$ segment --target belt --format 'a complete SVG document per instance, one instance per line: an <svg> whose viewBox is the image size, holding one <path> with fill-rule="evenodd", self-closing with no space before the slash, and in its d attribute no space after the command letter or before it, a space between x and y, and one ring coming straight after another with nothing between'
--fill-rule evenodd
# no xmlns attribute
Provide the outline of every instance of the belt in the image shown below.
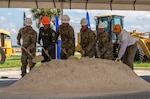
<svg viewBox="0 0 150 99"><path fill-rule="evenodd" d="M128 48L133 46L137 44L135 42L134 44L127 47Z"/></svg>

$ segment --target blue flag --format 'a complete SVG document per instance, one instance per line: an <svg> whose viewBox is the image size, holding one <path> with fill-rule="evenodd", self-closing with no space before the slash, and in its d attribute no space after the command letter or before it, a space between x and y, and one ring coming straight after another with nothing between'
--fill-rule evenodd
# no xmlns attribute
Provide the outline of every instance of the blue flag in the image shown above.
<svg viewBox="0 0 150 99"><path fill-rule="evenodd" d="M59 18L57 14L55 16L56 24L55 22L56 30L57 31L58 30L59 22Z"/></svg>
<svg viewBox="0 0 150 99"><path fill-rule="evenodd" d="M91 28L90 24L90 20L89 15L87 10L86 17L86 18L88 22L88 28Z"/></svg>
<svg viewBox="0 0 150 99"><path fill-rule="evenodd" d="M56 47L56 56L59 61L61 58L61 54L60 56L61 52L61 40L59 36L58 41ZM57 14L55 16L55 20L56 24L55 22L55 27L56 31L58 31L59 23L59 18Z"/></svg>
<svg viewBox="0 0 150 99"><path fill-rule="evenodd" d="M26 14L24 10L23 17L23 26L25 26L25 24Z"/></svg>

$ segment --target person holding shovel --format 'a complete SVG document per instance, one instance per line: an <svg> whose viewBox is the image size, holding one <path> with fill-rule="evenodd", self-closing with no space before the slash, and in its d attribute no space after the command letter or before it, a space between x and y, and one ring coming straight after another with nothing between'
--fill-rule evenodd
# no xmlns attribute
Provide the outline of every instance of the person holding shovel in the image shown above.
<svg viewBox="0 0 150 99"><path fill-rule="evenodd" d="M97 38L98 52L98 56L97 54L98 58L112 60L113 58L113 46L111 42L111 38L109 34L105 31L105 26L106 26L104 22L100 22L98 26L99 30L98 39Z"/></svg>
<svg viewBox="0 0 150 99"><path fill-rule="evenodd" d="M81 37L81 42L80 43L81 47L81 51L82 57L84 57L89 56L87 57L92 58L94 56L95 46L95 41L96 43L95 38L95 33L89 28L88 27L88 22L86 18L82 18L80 22L81 26L80 32L81 34L80 33Z"/></svg>
<svg viewBox="0 0 150 99"><path fill-rule="evenodd" d="M30 18L26 18L25 21L25 27L22 28L21 27L17 36L17 43L18 45L22 45L22 51L21 58L21 64L22 62L21 71L22 71L21 76L24 77L27 72L26 71L27 66L29 63L30 71L35 65L36 64L32 62L33 57L35 57L36 51L36 46L37 36L37 32L31 27L32 23L31 19ZM22 40L22 44L21 43L21 38Z"/></svg>
<svg viewBox="0 0 150 99"><path fill-rule="evenodd" d="M74 31L73 27L69 24L70 19L68 15L62 15L61 19L61 23L62 23L58 28L58 32L60 35L62 41L61 48L61 59L68 59L69 56L74 55L75 49L75 42Z"/></svg>
<svg viewBox="0 0 150 99"><path fill-rule="evenodd" d="M41 23L43 24L43 27L40 27L39 31L38 42L41 46L40 40L42 40L43 45L42 50L42 55L44 58L45 59L41 61L43 62L47 62L51 60L51 59L55 59L55 53L56 55L55 46L56 42L57 44L58 37L58 33L55 32L50 26L50 21L51 21L48 16L43 16Z"/></svg>

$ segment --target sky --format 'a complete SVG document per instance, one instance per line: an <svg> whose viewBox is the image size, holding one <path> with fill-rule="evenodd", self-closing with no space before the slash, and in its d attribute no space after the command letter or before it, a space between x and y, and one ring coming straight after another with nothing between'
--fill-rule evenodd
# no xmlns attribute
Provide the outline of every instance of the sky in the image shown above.
<svg viewBox="0 0 150 99"><path fill-rule="evenodd" d="M150 11L136 11L118 10L88 10L89 15L90 19L91 27L92 30L95 30L95 22L94 17L98 15L109 14L115 14L125 16L124 19L124 29L125 29L130 32L133 30L135 30L138 32L150 32ZM10 32L11 34L12 41L12 45L18 45L16 44L17 40L16 39L19 29L23 27L23 13L25 10L26 14L26 18L27 17L31 18L33 22L32 26L37 32L38 34L38 28L36 28L35 21L32 16L32 14L30 11L30 9L18 8L0 8L0 29L4 29ZM80 30L81 26L80 25L80 20L85 17L86 17L86 10L68 9L64 9L63 12L65 14L67 14L70 18L71 19L70 22L69 22L71 26L73 26L75 32L75 36L77 40L77 34Z"/></svg>

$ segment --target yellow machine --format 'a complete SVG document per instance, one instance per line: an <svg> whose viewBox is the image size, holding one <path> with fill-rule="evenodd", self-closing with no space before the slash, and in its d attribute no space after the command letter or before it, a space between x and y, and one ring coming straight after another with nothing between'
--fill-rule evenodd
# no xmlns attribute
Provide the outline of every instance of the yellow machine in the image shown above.
<svg viewBox="0 0 150 99"><path fill-rule="evenodd" d="M133 37L137 39L138 47L137 54L136 52L137 57L136 58L142 61L146 61L150 59L150 33L149 32L145 32L144 34L144 32L140 33L136 33L134 30L131 34Z"/></svg>
<svg viewBox="0 0 150 99"><path fill-rule="evenodd" d="M12 43L10 35L10 32L6 31L7 30L0 29L0 64L3 64L5 62L5 58L10 57L14 52L14 50L12 48Z"/></svg>
<svg viewBox="0 0 150 99"><path fill-rule="evenodd" d="M123 28L123 22L124 16L118 15L103 15L99 16L95 16L96 28L97 36L99 32L98 31L98 25L100 22L104 22L106 26L106 29L105 29L111 36L112 43L113 45L113 49L114 57L115 59L118 55L118 38L116 34L114 32L113 34L113 29L115 24L120 24ZM145 37L145 35L147 33L135 33L135 31L132 31L134 32L130 34L134 37L135 37L136 40L137 38L138 45L138 49L136 53L135 60L136 61L141 61L146 60L150 58L150 33L148 38ZM78 42L76 47L76 51L80 51L80 33L78 33ZM98 36L97 39L99 39Z"/></svg>

